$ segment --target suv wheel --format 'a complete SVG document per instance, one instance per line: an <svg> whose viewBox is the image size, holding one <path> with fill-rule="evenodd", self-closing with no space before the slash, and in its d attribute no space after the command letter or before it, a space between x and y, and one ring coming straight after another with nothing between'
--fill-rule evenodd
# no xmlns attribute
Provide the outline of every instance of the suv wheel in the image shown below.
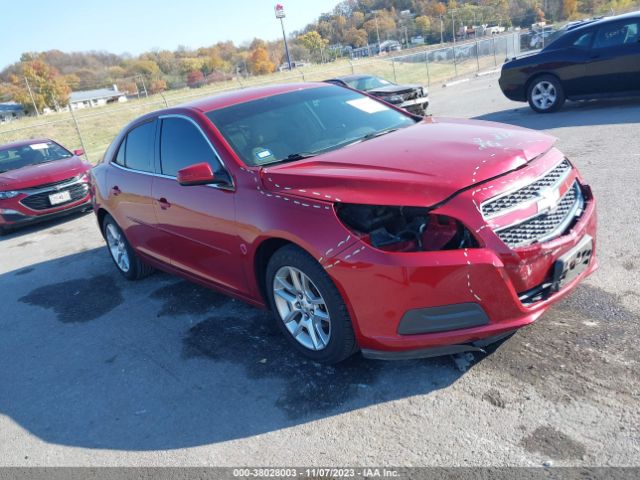
<svg viewBox="0 0 640 480"><path fill-rule="evenodd" d="M296 246L290 245L278 250L271 258L267 267L266 280L268 299L279 328L295 349L311 360L321 363L334 364L347 358L358 350L350 318L345 304L334 283L322 267L308 254Z"/></svg>
<svg viewBox="0 0 640 480"><path fill-rule="evenodd" d="M535 111L539 113L546 113L558 110L565 103L565 95L561 84L556 77L549 75L543 75L533 80L528 88L527 97L530 107Z"/></svg>
<svg viewBox="0 0 640 480"><path fill-rule="evenodd" d="M103 224L103 232L109 251L114 262L121 274L129 280L137 280L145 277L153 272L153 268L143 263L130 245L119 226L111 216L106 215Z"/></svg>

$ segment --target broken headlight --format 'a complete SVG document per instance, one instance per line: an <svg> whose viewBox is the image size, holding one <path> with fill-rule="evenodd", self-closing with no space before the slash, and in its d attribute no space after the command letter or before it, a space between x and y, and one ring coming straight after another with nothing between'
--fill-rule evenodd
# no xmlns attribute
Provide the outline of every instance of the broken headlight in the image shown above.
<svg viewBox="0 0 640 480"><path fill-rule="evenodd" d="M338 217L350 230L359 235L362 240L381 250L397 252L434 251L478 247L477 241L463 224L451 217L430 213L425 207L404 207L349 204L341 204L336 209Z"/></svg>

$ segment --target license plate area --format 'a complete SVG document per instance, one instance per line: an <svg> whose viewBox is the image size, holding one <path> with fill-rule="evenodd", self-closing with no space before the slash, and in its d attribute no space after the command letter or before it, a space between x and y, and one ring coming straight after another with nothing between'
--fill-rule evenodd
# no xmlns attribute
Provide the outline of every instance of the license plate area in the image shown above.
<svg viewBox="0 0 640 480"><path fill-rule="evenodd" d="M593 252L593 239L587 234L574 248L559 258L554 265L552 285L551 290L556 291L561 289L576 278L588 268Z"/></svg>
<svg viewBox="0 0 640 480"><path fill-rule="evenodd" d="M71 200L71 195L69 191L63 191L55 193L49 195L49 201L52 206L58 205L67 202Z"/></svg>

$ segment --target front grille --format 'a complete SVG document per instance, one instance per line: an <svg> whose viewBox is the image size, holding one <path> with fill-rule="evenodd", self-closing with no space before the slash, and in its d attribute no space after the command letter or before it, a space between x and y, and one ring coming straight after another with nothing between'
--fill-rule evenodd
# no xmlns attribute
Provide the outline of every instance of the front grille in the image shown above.
<svg viewBox="0 0 640 480"><path fill-rule="evenodd" d="M35 194L26 197L20 201L23 205L33 210L44 210L64 206L82 199L86 197L88 193L88 184L84 183L76 183L59 190L53 189L48 191ZM54 205L51 204L49 200L49 195L69 190L71 199L66 202Z"/></svg>
<svg viewBox="0 0 640 480"><path fill-rule="evenodd" d="M23 190L40 190L40 189L52 187L72 182L76 177L71 177L66 179L54 182L48 183L26 188Z"/></svg>
<svg viewBox="0 0 640 480"><path fill-rule="evenodd" d="M565 159L542 177L530 184L520 189L489 200L481 205L481 207L484 218L492 218L541 197L543 191L556 185L571 171L571 164Z"/></svg>
<svg viewBox="0 0 640 480"><path fill-rule="evenodd" d="M572 218L581 212L584 202L579 183L576 180L572 186L559 201L557 205L554 209L536 216L514 225L495 231L499 238L508 246L512 248L526 245L547 240L557 235L561 235L571 224Z"/></svg>

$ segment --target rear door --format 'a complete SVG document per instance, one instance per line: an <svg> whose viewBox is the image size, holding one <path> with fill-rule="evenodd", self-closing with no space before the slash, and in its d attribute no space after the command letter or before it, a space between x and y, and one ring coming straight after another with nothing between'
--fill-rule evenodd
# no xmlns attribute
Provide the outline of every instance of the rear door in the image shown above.
<svg viewBox="0 0 640 480"><path fill-rule="evenodd" d="M634 18L605 24L599 27L596 33L590 53L586 71L586 78L591 87L591 93L599 94L629 92L640 90L640 20Z"/></svg>
<svg viewBox="0 0 640 480"><path fill-rule="evenodd" d="M116 156L111 162L107 176L108 192L108 209L124 232L131 245L137 250L148 255L162 259L167 260L161 256L158 241L158 235L154 227L156 219L151 197L154 174L154 156L157 122L154 118L131 129L124 138L118 148Z"/></svg>
<svg viewBox="0 0 640 480"><path fill-rule="evenodd" d="M232 290L246 290L246 281L241 263L242 257L235 222L235 191L231 183L231 179L210 142L196 120L180 115L168 115L160 118L159 166L161 175L157 176L153 185L153 196L159 231L163 232L165 252L175 267ZM217 177L228 178L228 185L181 186L176 179L178 170L200 162L208 162Z"/></svg>

